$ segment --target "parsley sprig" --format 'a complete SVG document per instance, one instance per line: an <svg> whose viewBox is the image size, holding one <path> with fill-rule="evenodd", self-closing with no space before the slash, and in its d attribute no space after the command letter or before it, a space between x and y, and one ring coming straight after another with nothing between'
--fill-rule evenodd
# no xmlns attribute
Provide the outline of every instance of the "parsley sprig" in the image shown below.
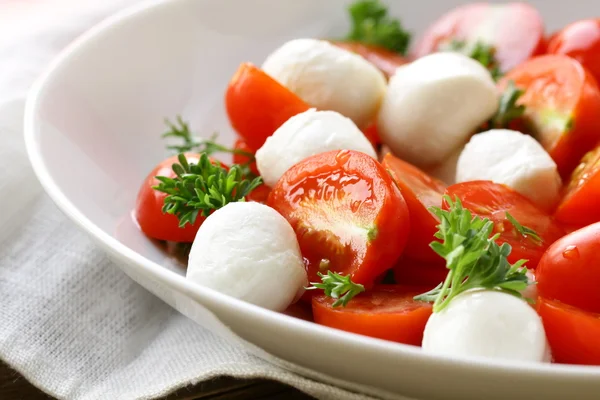
<svg viewBox="0 0 600 400"><path fill-rule="evenodd" d="M429 245L435 252L446 260L446 266L449 271L445 281L430 291L415 297L416 300L427 301L433 301L433 311L438 312L445 308L452 299L463 292L473 289L499 290L520 297L522 291L531 283L526 275L527 270L524 266L527 260L520 260L512 265L506 260L511 251L511 246L505 243L500 246L495 242L499 234L492 235L494 224L489 219L471 215L470 211L463 207L461 202L457 197L454 202L449 196L444 196L445 201L449 204L449 210L443 210L437 207L430 208L431 212L435 214L441 221L435 236L441 242L435 241Z"/></svg>
<svg viewBox="0 0 600 400"><path fill-rule="evenodd" d="M376 45L401 54L405 55L409 46L411 38L411 33L405 30L398 19L391 18L388 14L387 7L382 4L379 0L362 0L354 3L348 8L352 23L352 27L347 39L353 41L357 41L369 45Z"/></svg>
<svg viewBox="0 0 600 400"><path fill-rule="evenodd" d="M518 233L524 238L528 238L536 244L540 245L544 242L536 231L528 227L521 224L510 214L507 211L505 215L507 220L511 223Z"/></svg>
<svg viewBox="0 0 600 400"><path fill-rule="evenodd" d="M349 276L343 276L328 270L327 275L325 275L319 272L318 275L321 279L322 283L316 282L311 282L309 287L306 287L307 290L323 289L326 296L336 299L332 306L334 307L343 306L345 307L352 298L358 294L365 291L364 285L354 283Z"/></svg>
<svg viewBox="0 0 600 400"><path fill-rule="evenodd" d="M501 95L498 109L494 116L489 120L489 129L500 129L509 127L510 122L521 117L525 111L525 105L517 105L519 98L523 95L524 91L516 87L514 82L511 79L508 83L504 91Z"/></svg>
<svg viewBox="0 0 600 400"><path fill-rule="evenodd" d="M499 66L499 64L495 57L495 48L491 46L479 41L473 44L469 44L467 41L454 40L449 43L441 45L439 50L457 52L467 56L477 61L489 70L494 80L498 80L502 75Z"/></svg>
<svg viewBox="0 0 600 400"><path fill-rule="evenodd" d="M163 213L176 215L179 220L179 226L183 227L188 223L193 225L199 215L206 217L213 211L222 207L231 202L244 201L246 196L262 183L262 178L246 179L240 166L234 165L228 170L219 164L211 161L205 151L201 156L197 164L189 163L183 153L178 155L178 163L173 164L172 168L176 175L175 179L159 175L155 178L161 182L152 189L168 194L164 200Z"/></svg>

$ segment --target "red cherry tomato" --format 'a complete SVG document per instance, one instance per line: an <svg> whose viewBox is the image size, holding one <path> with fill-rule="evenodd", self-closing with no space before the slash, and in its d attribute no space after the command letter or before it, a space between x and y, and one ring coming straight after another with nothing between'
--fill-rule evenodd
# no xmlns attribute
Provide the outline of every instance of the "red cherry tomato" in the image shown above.
<svg viewBox="0 0 600 400"><path fill-rule="evenodd" d="M368 140L369 140L375 149L378 145L381 144L381 140L378 133L377 124L373 123L369 125L363 130L363 133Z"/></svg>
<svg viewBox="0 0 600 400"><path fill-rule="evenodd" d="M389 79L395 72L398 67L410 62L408 59L397 53L384 48L373 45L368 45L358 42L333 41L332 43L341 48L358 54L377 67Z"/></svg>
<svg viewBox="0 0 600 400"><path fill-rule="evenodd" d="M177 163L177 156L173 156L163 161L154 168L143 182L138 194L134 212L134 216L141 230L148 236L154 239L176 242L193 242L193 241L198 230L205 218L199 216L194 225L186 224L185 228L180 228L178 219L175 215L167 214L163 214L162 209L166 194L151 188L159 183L155 176L165 176L171 178L176 176L171 167L175 163ZM186 159L191 163L197 163L199 159L198 154L186 154Z"/></svg>
<svg viewBox="0 0 600 400"><path fill-rule="evenodd" d="M278 128L291 117L309 109L308 105L297 96L265 73L250 63L243 63L232 78L226 91L225 100L226 109L231 125L245 141L248 147L254 150L258 150L269 136Z"/></svg>
<svg viewBox="0 0 600 400"><path fill-rule="evenodd" d="M596 146L600 138L600 91L592 75L575 60L563 55L547 55L534 58L520 65L508 73L498 84L501 90L511 81L525 91L519 100L519 104L525 105L524 122L530 132L549 153L557 164L561 176L566 180L577 165L584 154Z"/></svg>
<svg viewBox="0 0 600 400"><path fill-rule="evenodd" d="M538 292L541 296L550 300L557 300L589 312L600 313L600 222L570 233L557 241L549 247L541 259L536 271Z"/></svg>
<svg viewBox="0 0 600 400"><path fill-rule="evenodd" d="M358 295L348 302L345 307L332 307L334 300L324 295L315 296L312 300L313 314L316 323L335 328L376 338L419 346L421 343L424 329L432 310L431 304L413 300L414 296L426 292L428 288L410 287L395 285L380 285L367 292Z"/></svg>
<svg viewBox="0 0 600 400"><path fill-rule="evenodd" d="M245 152L249 154L254 155L255 151L250 148L247 144L244 139L238 138L234 144L234 149ZM248 163L252 159L245 155L241 154L237 154L233 153L233 163L241 165ZM255 161L250 164L250 169L254 174L259 175Z"/></svg>
<svg viewBox="0 0 600 400"><path fill-rule="evenodd" d="M550 216L538 208L529 200L517 192L503 185L487 181L470 181L449 186L445 193L453 199L457 196L462 202L464 207L470 210L473 214L490 219L495 225L494 233L500 233L498 243L507 243L511 245L512 251L508 258L509 262L513 263L521 259L528 259L527 267L532 269L536 267L545 250L553 243L565 234L563 228ZM529 237L523 237L506 217L507 212L512 216L522 225L532 229L540 236L541 244ZM443 208L448 210L448 204L444 201Z"/></svg>
<svg viewBox="0 0 600 400"><path fill-rule="evenodd" d="M416 286L428 287L428 290L432 289L445 280L448 273L448 270L445 265L445 260L438 256L440 261L430 262L415 261L403 256L394 267L393 270L395 280L398 284Z"/></svg>
<svg viewBox="0 0 600 400"><path fill-rule="evenodd" d="M555 213L555 217L562 222L567 224L580 226L600 221L600 145L593 150L585 155L581 161L578 167L576 167L565 189L564 195Z"/></svg>
<svg viewBox="0 0 600 400"><path fill-rule="evenodd" d="M442 47L455 40L473 43L480 41L495 48L495 57L499 63L502 72L508 71L529 58L542 52L544 47L544 28L542 19L538 11L530 5L523 3L493 4L484 3L474 3L459 7L445 14L429 27L415 48L414 57L420 57L437 51Z"/></svg>
<svg viewBox="0 0 600 400"><path fill-rule="evenodd" d="M437 217L428 211L431 206L440 207L442 203L442 196L446 188L442 182L428 175L416 167L388 153L382 163L399 187L408 207L410 216L411 231L404 254L413 259L427 261L439 261L440 257L428 246L434 239L439 221Z"/></svg>
<svg viewBox="0 0 600 400"><path fill-rule="evenodd" d="M573 58L580 62L586 68L587 68L597 81L600 80L600 18L577 21L567 26L560 31L556 33L549 39L547 47L547 53L554 54L563 54Z"/></svg>
<svg viewBox="0 0 600 400"><path fill-rule="evenodd" d="M249 201L260 202L258 203L266 204L271 191L271 188L263 184L262 184L248 194L247 199Z"/></svg>
<svg viewBox="0 0 600 400"><path fill-rule="evenodd" d="M552 353L555 362L561 363L591 365L600 365L600 314L590 313L557 301L545 299L540 297L537 301L537 310L543 322L545 331Z"/></svg>
<svg viewBox="0 0 600 400"><path fill-rule="evenodd" d="M370 286L379 275L392 267L399 257L405 245L409 230L409 215L405 201L385 169L375 160L361 152L342 150L323 153L305 159L288 170L273 188L267 204L282 214L290 223L297 235L302 253L306 260L309 281L314 282L319 280L317 273L331 270L351 277L354 282Z"/></svg>

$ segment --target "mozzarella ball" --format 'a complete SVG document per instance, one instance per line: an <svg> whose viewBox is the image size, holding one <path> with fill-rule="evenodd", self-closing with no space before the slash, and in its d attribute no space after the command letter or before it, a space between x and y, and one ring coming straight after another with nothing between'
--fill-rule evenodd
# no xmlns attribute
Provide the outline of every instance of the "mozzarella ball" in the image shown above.
<svg viewBox="0 0 600 400"><path fill-rule="evenodd" d="M306 158L319 153L335 150L353 150L365 153L376 159L376 153L370 142L351 120L334 111L318 111L312 109L292 117L273 133L256 153L257 168L266 185L272 187L289 168Z"/></svg>
<svg viewBox="0 0 600 400"><path fill-rule="evenodd" d="M487 180L506 185L517 191L545 210L551 210L558 200L561 187L561 179L554 161L538 142L532 137L513 130L495 129L473 136L460 155L457 166L457 181L462 182L474 180Z"/></svg>
<svg viewBox="0 0 600 400"><path fill-rule="evenodd" d="M382 140L386 144L401 158L419 167L426 169L447 160L454 150L466 142L468 138L480 125L491 117L497 110L499 98L495 84L489 72L478 62L461 54L446 52L442 52L426 56L398 69L391 79L378 116L378 132Z"/></svg>
<svg viewBox="0 0 600 400"><path fill-rule="evenodd" d="M383 74L373 65L359 55L340 48L326 41L314 39L296 39L286 43L269 55L262 66L262 70L293 92L308 104L319 109L336 111L350 118L361 128L365 126L375 118L386 89L386 80Z"/></svg>
<svg viewBox="0 0 600 400"><path fill-rule="evenodd" d="M513 360L550 362L550 353L542 322L535 310L524 301L512 295L496 291L470 291L461 294L450 301L446 308L431 315L426 325L423 340L423 350L427 352L459 357L486 357Z"/></svg>
<svg viewBox="0 0 600 400"><path fill-rule="evenodd" d="M301 296L307 283L307 276L295 233L285 218L272 208L255 202L234 202L227 205L211 214L202 224L195 238L190 252L186 277L196 283L259 306L277 311L283 311L293 302Z"/></svg>

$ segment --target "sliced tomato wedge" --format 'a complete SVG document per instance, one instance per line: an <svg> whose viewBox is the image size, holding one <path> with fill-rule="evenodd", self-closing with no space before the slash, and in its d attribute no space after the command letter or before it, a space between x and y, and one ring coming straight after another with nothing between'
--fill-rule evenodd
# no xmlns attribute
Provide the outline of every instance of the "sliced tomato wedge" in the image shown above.
<svg viewBox="0 0 600 400"><path fill-rule="evenodd" d="M248 147L255 151L261 147L269 136L278 128L291 117L309 109L308 105L297 96L257 67L249 63L244 63L239 68L230 81L225 96L226 109L231 125L245 141Z"/></svg>
<svg viewBox="0 0 600 400"><path fill-rule="evenodd" d="M560 31L552 35L548 42L547 49L547 53L552 54L564 54L578 61L586 68L587 68L597 81L600 80L600 18L577 21L565 27Z"/></svg>
<svg viewBox="0 0 600 400"><path fill-rule="evenodd" d="M580 163L575 169L565 189L563 197L555 212L556 218L562 222L572 225L585 225L600 221L600 145L583 157Z"/></svg>
<svg viewBox="0 0 600 400"><path fill-rule="evenodd" d="M525 3L491 4L487 3L474 3L459 7L445 14L436 21L427 29L415 48L414 57L420 57L438 51L446 45L450 44L453 40L462 41L472 44L479 42L492 46L495 50L495 56L502 72L508 71L535 55L541 54L544 48L544 26L540 13L533 7Z"/></svg>
<svg viewBox="0 0 600 400"><path fill-rule="evenodd" d="M448 273L444 260L440 256L438 261L430 262L416 261L404 256L403 255L393 269L394 276L396 283L404 285L428 287L427 291L432 289L445 280Z"/></svg>
<svg viewBox="0 0 600 400"><path fill-rule="evenodd" d="M554 361L559 363L593 365L600 365L600 314L590 313L554 300L550 300L543 298L537 298L537 310L543 322L545 331L552 353Z"/></svg>
<svg viewBox="0 0 600 400"><path fill-rule="evenodd" d="M237 150L245 152L249 154L254 155L255 151L249 146L244 139L238 138L234 144L234 150ZM234 153L233 156L233 163L241 165L247 164L252 159L247 156L242 154L238 154ZM250 165L250 169L254 174L259 175L255 160Z"/></svg>
<svg viewBox="0 0 600 400"><path fill-rule="evenodd" d="M267 204L280 212L290 223L296 232L302 253L306 260L308 277L311 282L319 281L317 273L331 270L351 277L354 282L370 286L378 276L393 266L401 254L407 239L410 222L407 206L401 194L384 168L375 160L361 152L342 150L323 153L305 159L288 170L273 188Z"/></svg>
<svg viewBox="0 0 600 400"><path fill-rule="evenodd" d="M398 67L410 62L409 59L397 53L381 47L373 45L367 45L359 42L343 41L333 41L332 43L339 47L360 55L375 66L389 79L395 72Z"/></svg>
<svg viewBox="0 0 600 400"><path fill-rule="evenodd" d="M419 346L421 345L424 329L432 310L431 304L414 300L413 297L428 290L427 288L411 287L396 285L378 285L371 290L356 296L344 307L332 307L334 300L324 295L315 296L312 300L313 314L316 323L338 329L386 340Z"/></svg>
<svg viewBox="0 0 600 400"><path fill-rule="evenodd" d="M442 203L442 197L446 188L445 184L422 171L416 167L388 153L384 158L382 164L388 171L399 187L409 209L411 227L411 231L404 254L413 259L427 261L439 261L440 257L428 246L434 238L440 220L427 209L432 206L440 207Z"/></svg>
<svg viewBox="0 0 600 400"><path fill-rule="evenodd" d="M512 80L518 88L525 90L518 102L526 107L523 119L527 132L533 135L549 153L556 163L563 179L567 179L584 154L594 148L600 139L600 91L593 76L577 61L564 55L547 55L534 58L520 65L508 73L498 84L501 91Z"/></svg>
<svg viewBox="0 0 600 400"><path fill-rule="evenodd" d="M488 181L470 181L449 186L445 192L453 199L457 196L462 202L464 207L468 209L475 215L489 219L495 223L494 233L500 233L498 243L507 243L512 246L512 251L508 258L509 262L513 263L521 259L528 260L527 267L534 270L545 250L553 243L565 234L563 228L549 215L535 206L530 200L506 186ZM512 224L506 217L507 212L522 225L534 230L539 235L541 243L530 237L524 237ZM443 208L448 210L448 204L444 201Z"/></svg>

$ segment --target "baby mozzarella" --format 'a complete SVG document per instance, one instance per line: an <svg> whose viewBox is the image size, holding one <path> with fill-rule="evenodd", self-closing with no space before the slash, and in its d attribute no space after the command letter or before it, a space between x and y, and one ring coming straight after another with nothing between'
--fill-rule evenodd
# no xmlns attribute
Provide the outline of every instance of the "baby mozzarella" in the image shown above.
<svg viewBox="0 0 600 400"><path fill-rule="evenodd" d="M498 105L498 93L490 73L478 62L461 54L448 52L441 52L426 56L398 69L391 79L378 116L378 131L382 141L390 147L394 153L403 159L425 169L440 164L449 158L453 151L466 142L470 135L496 112Z"/></svg>
<svg viewBox="0 0 600 400"><path fill-rule="evenodd" d="M306 158L319 153L335 150L353 150L365 153L374 158L378 156L369 141L351 120L334 111L318 111L311 109L305 112L293 116L274 132L256 154L257 167L266 185L272 187L289 168Z"/></svg>
<svg viewBox="0 0 600 400"><path fill-rule="evenodd" d="M336 111L350 118L361 128L375 119L386 89L386 80L383 74L372 64L359 55L337 47L326 41L314 39L295 39L286 43L269 55L262 66L262 70L293 92L308 104L319 109Z"/></svg>
<svg viewBox="0 0 600 400"><path fill-rule="evenodd" d="M278 311L283 311L302 294L307 283L307 277L295 233L285 218L270 207L254 202L234 202L227 205L211 214L202 224L195 238L190 252L186 277L194 282L259 306Z"/></svg>
<svg viewBox="0 0 600 400"><path fill-rule="evenodd" d="M554 161L538 142L532 137L513 130L495 129L473 136L462 152L458 160L456 177L458 182L463 182L473 180L490 180L497 183L504 184L519 192L544 210L551 210L558 200L561 187L561 179Z"/></svg>
<svg viewBox="0 0 600 400"><path fill-rule="evenodd" d="M474 356L527 361L550 362L550 352L541 320L533 308L523 300L509 294L496 291L470 291L458 295L441 312L433 313L426 324L423 340L423 349L427 352L459 357Z"/></svg>

